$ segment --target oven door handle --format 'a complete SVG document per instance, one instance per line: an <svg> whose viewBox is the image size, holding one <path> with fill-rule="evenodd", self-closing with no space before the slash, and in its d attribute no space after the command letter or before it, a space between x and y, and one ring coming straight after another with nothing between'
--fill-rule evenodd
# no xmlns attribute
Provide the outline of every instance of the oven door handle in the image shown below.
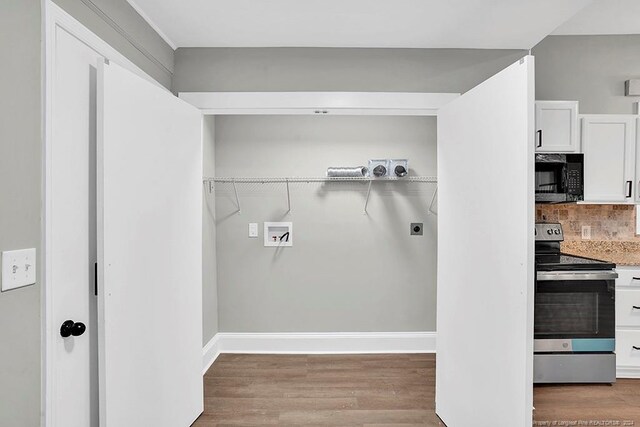
<svg viewBox="0 0 640 427"><path fill-rule="evenodd" d="M578 271L580 272L572 271L539 271L537 274L537 281L578 281L601 280L615 280L619 275L613 271Z"/></svg>

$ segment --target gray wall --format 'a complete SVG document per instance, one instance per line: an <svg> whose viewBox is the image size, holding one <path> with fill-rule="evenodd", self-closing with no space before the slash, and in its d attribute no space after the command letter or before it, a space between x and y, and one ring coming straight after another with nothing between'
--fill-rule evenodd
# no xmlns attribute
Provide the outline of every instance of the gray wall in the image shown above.
<svg viewBox="0 0 640 427"><path fill-rule="evenodd" d="M40 86L40 0L3 0L0 4L0 50L4 59L0 68L0 171L0 251L33 247L40 248L41 200L41 165ZM24 427L38 426L40 418L40 287L37 285L0 293L0 382L0 425ZM40 282L39 270L36 281Z"/></svg>
<svg viewBox="0 0 640 427"><path fill-rule="evenodd" d="M0 5L0 49L4 60L0 69L0 148L0 251L20 248L35 247L41 260L42 141L41 129L41 0L1 0ZM38 268L37 285L0 293L0 400L0 426L31 427L40 425L41 397L41 315L40 283L41 273ZM174 51L159 39L124 0L95 0L119 25L128 34L127 38L110 26L81 0L57 0L78 19L122 52L139 66L167 86L171 85L171 74L163 68L172 69ZM134 43L157 56L160 66L136 49Z"/></svg>
<svg viewBox="0 0 640 427"><path fill-rule="evenodd" d="M622 36L551 36L546 38L532 50L536 58L536 98L542 100L578 100L580 113L609 113L626 114L635 113L635 103L640 101L640 97L624 97L624 80L640 78L640 35L624 35Z"/></svg>
<svg viewBox="0 0 640 427"><path fill-rule="evenodd" d="M525 51L444 49L438 50L402 49L270 48L266 49L210 48L180 48L175 53L174 91L403 91L464 92L521 57ZM624 97L624 80L640 77L640 35L625 36L553 36L545 39L533 49L536 60L536 99L578 99L582 113L632 113L638 98ZM224 228L232 227L219 218L221 229L218 238L218 285L220 329L226 331L262 330L266 331L331 329L332 324L321 315L300 322L292 315L290 324L282 320L286 315L252 321L256 307L250 304L245 307L238 298L242 294L250 301L251 285L236 283L241 278L262 282L247 272L229 273L246 269L244 252L236 250L246 244L246 239L236 240ZM288 123L291 132L264 134L250 128L256 123L244 118L250 129L228 124L232 119L221 119L217 133L229 140L239 137L253 138L256 145L277 135L285 140L290 140L305 131L296 122ZM274 313L300 278L275 275L273 286L263 303L273 306L261 308L260 316ZM356 314L340 313L345 317L336 319L333 329L350 330L371 328L371 324L355 319ZM316 298L319 307L326 307L324 301L335 294L314 289L308 292L308 296ZM258 251L250 269L267 268L265 252ZM239 237L246 234L246 218L241 225L234 216L230 221L238 228ZM335 135L319 131L317 138L330 145ZM310 255L316 262L328 265L329 256L323 252L320 256ZM396 329L407 324L401 322L382 325L379 330ZM426 328L430 323L423 319L412 324L412 328ZM436 300L428 300L426 307L427 312L434 312ZM258 210L255 221L265 220L266 213ZM246 175L256 175L261 169L248 170ZM360 313L365 317L376 317L377 313ZM276 205L269 203L263 209L276 209ZM240 152L241 148L232 146L227 150ZM238 164L243 164L242 156L236 156ZM319 173L319 164L310 164ZM221 176L223 168L216 172ZM317 313L312 309L306 313Z"/></svg>
<svg viewBox="0 0 640 427"><path fill-rule="evenodd" d="M283 186L239 186L242 214L235 214L234 196L230 185L217 185L217 246L219 327L222 332L342 331L435 331L435 218L426 213L433 187L422 183L373 193L369 216L362 215L365 193L363 186L340 184L325 186L302 184L292 187L293 213L286 216L286 194ZM526 52L509 50L326 49L275 48L268 49L181 48L177 50L173 91L291 91L304 90L464 92L520 58ZM373 157L408 157L419 174L435 174L435 120L426 118L334 117L227 117L216 119L215 163L217 176L322 176L327 165L360 164ZM290 219L294 223L295 247L277 252L263 247L260 239L247 239L247 223ZM426 222L426 236L419 238L408 236L409 222Z"/></svg>
<svg viewBox="0 0 640 427"><path fill-rule="evenodd" d="M220 331L226 332L265 332L435 331L436 249L436 218L427 213L435 185L422 183L374 184L367 215L363 214L367 186L363 183L291 184L292 212L287 214L286 184L237 184L242 212L237 214L232 184L216 185L216 202ZM370 158L409 158L415 175L436 175L436 123L434 117L254 116L229 116L216 118L216 171L219 176L323 176L328 165L362 165ZM267 221L293 221L293 248L264 248L262 238L248 238L248 223ZM425 222L424 236L409 236L410 222Z"/></svg>
<svg viewBox="0 0 640 427"><path fill-rule="evenodd" d="M438 49L360 49L312 48L178 48L175 54L175 71L173 86L174 92L187 91L311 91L315 90L338 91L400 91L455 92L466 91L524 55L525 51L505 50Z"/></svg>
<svg viewBox="0 0 640 427"><path fill-rule="evenodd" d="M215 213L215 198L210 196L210 188L206 184L203 188L203 291L203 347L219 331L218 322L218 300L217 277L216 236ZM215 146L214 142L215 134L215 116L206 116L203 122L203 173L205 177L215 177Z"/></svg>

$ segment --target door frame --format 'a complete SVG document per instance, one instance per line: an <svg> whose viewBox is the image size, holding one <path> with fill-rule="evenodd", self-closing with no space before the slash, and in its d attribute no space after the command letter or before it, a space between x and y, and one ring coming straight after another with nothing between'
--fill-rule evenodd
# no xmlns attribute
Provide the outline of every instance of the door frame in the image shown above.
<svg viewBox="0 0 640 427"><path fill-rule="evenodd" d="M42 194L41 244L42 252L39 262L41 277L41 347L41 426L53 427L53 383L55 368L53 353L53 340L57 327L53 323L53 307L52 298L54 291L49 280L51 269L51 242L49 237L54 226L50 213L53 196L51 182L52 159L51 152L53 142L53 108L55 95L54 86L56 47L56 29L62 29L109 60L113 60L130 71L150 81L165 90L162 85L111 46L50 0L42 0L42 29L44 42L42 46L42 105L41 109L43 135L42 168L43 172L41 184Z"/></svg>

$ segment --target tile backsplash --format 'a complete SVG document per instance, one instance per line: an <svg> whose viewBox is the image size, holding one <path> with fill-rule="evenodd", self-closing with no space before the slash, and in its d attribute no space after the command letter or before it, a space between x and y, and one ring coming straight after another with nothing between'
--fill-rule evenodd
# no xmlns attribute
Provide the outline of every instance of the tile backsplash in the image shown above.
<svg viewBox="0 0 640 427"><path fill-rule="evenodd" d="M581 241L582 225L591 225L591 240L612 241L640 241L640 237L635 234L636 209L634 205L599 205L577 204L537 204L536 209L536 222L558 222L562 224L565 237L565 241Z"/></svg>

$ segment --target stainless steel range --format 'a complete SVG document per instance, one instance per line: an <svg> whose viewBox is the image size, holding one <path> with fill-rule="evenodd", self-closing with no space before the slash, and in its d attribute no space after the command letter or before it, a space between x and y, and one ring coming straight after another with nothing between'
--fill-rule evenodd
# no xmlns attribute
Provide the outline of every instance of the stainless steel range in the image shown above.
<svg viewBox="0 0 640 427"><path fill-rule="evenodd" d="M535 229L536 284L534 318L534 383L615 383L615 280L617 276L614 263L564 254L560 250L560 243L564 238L561 224L538 223Z"/></svg>

